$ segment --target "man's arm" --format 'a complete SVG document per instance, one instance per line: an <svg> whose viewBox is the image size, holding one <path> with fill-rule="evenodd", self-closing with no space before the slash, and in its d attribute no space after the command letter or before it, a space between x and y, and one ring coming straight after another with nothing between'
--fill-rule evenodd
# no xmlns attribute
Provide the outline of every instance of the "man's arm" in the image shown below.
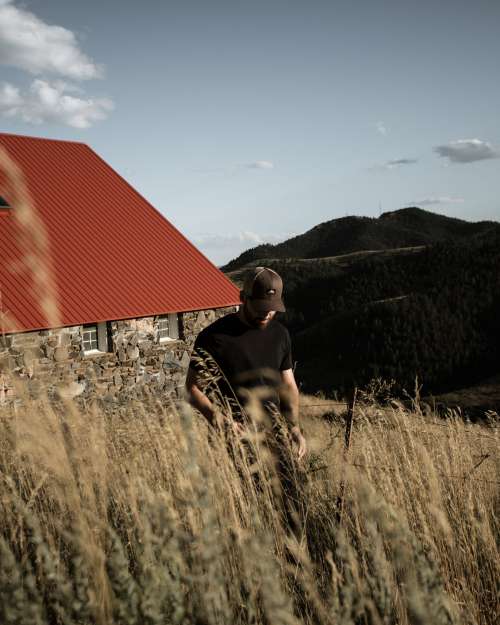
<svg viewBox="0 0 500 625"><path fill-rule="evenodd" d="M291 433L294 440L298 446L298 456L300 460L307 453L307 446L306 441L300 429L298 420L299 412L299 392L292 369L281 370L281 386L280 397L283 407L283 413L289 424Z"/></svg>
<svg viewBox="0 0 500 625"><path fill-rule="evenodd" d="M189 367L185 386L189 403L201 413L206 418L210 425L215 426L215 411L212 403L203 392L198 384L198 377L196 372L193 368Z"/></svg>

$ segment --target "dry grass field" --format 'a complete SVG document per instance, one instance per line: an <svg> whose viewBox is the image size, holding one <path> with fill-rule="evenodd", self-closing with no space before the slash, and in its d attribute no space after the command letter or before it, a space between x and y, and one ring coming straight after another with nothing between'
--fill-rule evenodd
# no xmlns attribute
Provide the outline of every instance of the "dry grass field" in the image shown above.
<svg viewBox="0 0 500 625"><path fill-rule="evenodd" d="M42 398L0 409L0 622L30 624L54 623L73 624L222 624L447 623L493 624L499 621L499 432L495 424L473 425L452 417L442 420L394 405L385 409L367 401L356 406L350 451L344 454L342 417L323 418L329 402L304 396L300 413L311 451L296 473L300 486L294 530L282 512L280 486L274 461L262 434L249 432L246 442L209 433L203 418L184 405L137 402L111 411L96 403L83 408ZM343 492L343 515L338 519L338 497Z"/></svg>
<svg viewBox="0 0 500 625"><path fill-rule="evenodd" d="M449 413L447 420L422 414L416 401L412 411L394 402L383 408L366 396L355 411L350 450L344 450L342 417L323 399L302 397L301 419L311 450L301 465L294 467L296 505L287 508L276 463L257 414L244 440L208 431L205 421L185 404L154 400L110 408L96 402L78 406L70 401L28 397L21 384L16 384L17 402L0 406L0 625L126 625L306 625L449 624L494 625L499 621L499 419L480 425L469 424ZM0 152L0 168L22 230L26 259L35 279L49 326L57 327L58 311L47 257L47 240L24 185L21 173L4 153Z"/></svg>

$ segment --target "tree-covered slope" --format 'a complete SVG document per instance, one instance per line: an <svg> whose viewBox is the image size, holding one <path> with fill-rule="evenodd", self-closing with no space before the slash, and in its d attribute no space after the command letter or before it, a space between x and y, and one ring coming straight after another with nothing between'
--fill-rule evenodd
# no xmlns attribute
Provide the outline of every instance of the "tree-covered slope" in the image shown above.
<svg viewBox="0 0 500 625"><path fill-rule="evenodd" d="M440 215L414 207L382 214L379 218L359 217L353 216L334 219L318 225L307 232L276 245L261 245L246 251L225 266L223 271L231 271L260 259L293 258L317 258L341 255L362 250L377 250L434 244L441 241L467 239L500 226L493 222L483 222L473 223Z"/></svg>
<svg viewBox="0 0 500 625"><path fill-rule="evenodd" d="M268 263L284 277L287 312L282 319L292 333L298 378L306 391L323 390L327 392L344 389L354 383L362 385L374 377L395 378L399 390L412 388L416 375L424 387L424 392L438 392L465 386L499 371L500 319L500 229L492 229L489 233L458 243L453 241L396 253L356 254L345 257L304 261L274 259Z"/></svg>

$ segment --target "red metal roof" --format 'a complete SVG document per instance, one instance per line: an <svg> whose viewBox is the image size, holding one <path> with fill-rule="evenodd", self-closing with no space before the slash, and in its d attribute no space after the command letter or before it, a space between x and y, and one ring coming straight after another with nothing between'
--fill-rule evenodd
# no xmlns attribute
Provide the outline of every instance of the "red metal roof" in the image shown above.
<svg viewBox="0 0 500 625"><path fill-rule="evenodd" d="M13 205L12 210L0 208L0 323L5 331L24 331L51 327L42 299L48 288L40 274L40 255L52 260L55 291L58 299L60 325L66 326L117 319L124 319L176 312L208 309L234 305L239 302L238 289L164 217L94 152L86 144L4 134L0 134L0 144L20 168L37 215L45 227L50 255L43 248L43 238L38 242L37 229L32 233L20 224L14 213L16 206L6 173L0 170L0 195Z"/></svg>

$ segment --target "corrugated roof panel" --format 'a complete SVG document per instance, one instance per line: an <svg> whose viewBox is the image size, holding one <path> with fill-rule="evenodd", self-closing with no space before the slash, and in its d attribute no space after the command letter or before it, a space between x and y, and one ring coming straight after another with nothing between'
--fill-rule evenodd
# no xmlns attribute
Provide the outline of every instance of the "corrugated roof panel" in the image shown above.
<svg viewBox="0 0 500 625"><path fill-rule="evenodd" d="M97 321L130 318L235 305L239 302L238 289L166 219L96 154L85 144L4 134L0 134L0 144L21 169L36 210L48 234L62 325L75 325ZM41 310L39 292L43 285L36 285L31 272L23 261L23 250L19 243L19 228L12 213L0 215L0 304L16 319L19 329L25 330L46 328L50 326ZM0 175L0 196L8 192L2 183L5 176Z"/></svg>

